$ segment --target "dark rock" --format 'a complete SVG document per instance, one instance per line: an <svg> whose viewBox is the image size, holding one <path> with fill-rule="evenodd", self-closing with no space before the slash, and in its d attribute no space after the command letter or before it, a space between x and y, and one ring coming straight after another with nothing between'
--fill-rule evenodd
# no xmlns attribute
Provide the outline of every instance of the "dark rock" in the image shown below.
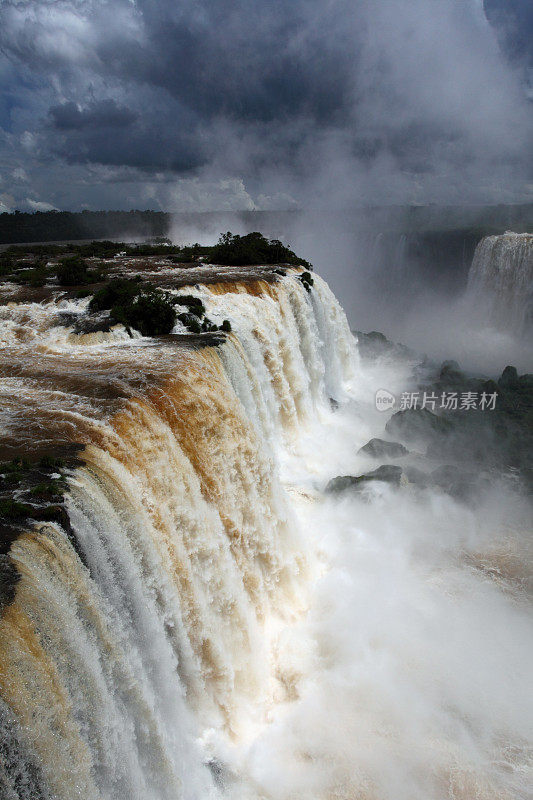
<svg viewBox="0 0 533 800"><path fill-rule="evenodd" d="M355 334L358 341L358 348L361 356L366 358L375 357L388 353L394 350L394 344L387 339L381 332L373 331L365 333L356 330Z"/></svg>
<svg viewBox="0 0 533 800"><path fill-rule="evenodd" d="M443 465L432 472L430 478L433 485L438 487L448 494L457 499L465 500L471 493L474 487L475 482L475 478L473 474L452 465Z"/></svg>
<svg viewBox="0 0 533 800"><path fill-rule="evenodd" d="M373 438L369 442L359 449L358 453L362 453L377 458L395 458L402 457L408 454L409 452L402 444L395 442L388 441L377 438Z"/></svg>
<svg viewBox="0 0 533 800"><path fill-rule="evenodd" d="M399 485L402 473L402 468L394 465L382 465L374 471L358 476L339 476L329 481L326 487L326 493L340 493L349 490L359 490L365 484L374 481L382 481L396 485Z"/></svg>
<svg viewBox="0 0 533 800"><path fill-rule="evenodd" d="M5 606L12 603L15 597L17 583L21 577L7 554L0 554L0 613Z"/></svg>
<svg viewBox="0 0 533 800"><path fill-rule="evenodd" d="M521 387L533 388L533 374L524 374L519 377L519 383Z"/></svg>
<svg viewBox="0 0 533 800"><path fill-rule="evenodd" d="M431 481L430 477L425 473L421 470L415 467L405 467L403 471L409 483L417 486L421 488L426 488Z"/></svg>
<svg viewBox="0 0 533 800"><path fill-rule="evenodd" d="M60 326L65 327L71 327L77 323L80 317L80 314L71 312L60 312L58 315L58 322Z"/></svg>
<svg viewBox="0 0 533 800"><path fill-rule="evenodd" d="M458 363L453 360L443 361L440 369L439 378L439 383L446 386L458 387L464 385L467 381L465 374L461 371Z"/></svg>
<svg viewBox="0 0 533 800"><path fill-rule="evenodd" d="M405 440L420 440L424 441L433 439L437 436L446 436L453 430L453 424L447 419L437 415L427 409L408 409L396 412L389 420L385 427L386 432L391 435L396 436Z"/></svg>
<svg viewBox="0 0 533 800"><path fill-rule="evenodd" d="M501 394L501 389L495 381L491 379L483 381L481 385L481 390L487 394L493 394L495 393L499 395Z"/></svg>
<svg viewBox="0 0 533 800"><path fill-rule="evenodd" d="M519 379L517 371L515 367L507 365L503 371L498 381L499 386L503 388L513 388L519 385Z"/></svg>
<svg viewBox="0 0 533 800"><path fill-rule="evenodd" d="M360 331L352 331L357 338L357 343L360 356L364 359L371 359L378 358L385 355L393 355L395 358L412 360L413 359L420 361L420 358L411 350L404 345L391 342L383 333L376 331L372 331L368 333L364 333Z"/></svg>
<svg viewBox="0 0 533 800"><path fill-rule="evenodd" d="M101 314L93 314L77 318L74 325L74 333L80 335L101 332L109 332L114 323L116 324L108 313L103 313Z"/></svg>

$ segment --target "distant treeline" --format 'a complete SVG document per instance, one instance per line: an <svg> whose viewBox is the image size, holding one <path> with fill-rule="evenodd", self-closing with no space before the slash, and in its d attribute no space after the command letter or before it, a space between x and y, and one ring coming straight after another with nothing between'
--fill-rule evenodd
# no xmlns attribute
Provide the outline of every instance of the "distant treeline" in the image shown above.
<svg viewBox="0 0 533 800"><path fill-rule="evenodd" d="M28 213L18 212L0 214L0 245L22 243L111 239L117 241L147 240L167 236L176 226L184 231L195 230L194 235L210 239L229 227L239 227L246 231L263 230L267 236L290 241L295 223L299 230L329 229L334 236L351 235L355 229L387 233L426 233L436 239L448 232L467 236L466 250L471 250L471 240L490 234L502 233L508 229L518 232L533 232L533 203L486 206L400 206L365 207L335 211L307 211L303 210L281 211L191 212L168 213L159 211L89 211L75 212L57 211Z"/></svg>
<svg viewBox="0 0 533 800"><path fill-rule="evenodd" d="M165 236L169 230L171 215L164 212L134 210L129 212L119 211L88 211L76 212L54 211L27 213L19 212L0 214L0 244L11 244L25 242L43 242L73 240L111 239L150 238Z"/></svg>

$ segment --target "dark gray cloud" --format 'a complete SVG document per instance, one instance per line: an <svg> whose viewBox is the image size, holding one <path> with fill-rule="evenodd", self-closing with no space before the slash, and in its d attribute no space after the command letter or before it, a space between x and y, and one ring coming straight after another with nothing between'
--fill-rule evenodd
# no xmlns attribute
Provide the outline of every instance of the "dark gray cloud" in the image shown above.
<svg viewBox="0 0 533 800"><path fill-rule="evenodd" d="M524 68L526 72L526 79L531 81L531 75L527 74L533 69L533 4L528 0L484 0L484 8L488 19L493 25L508 57L512 62Z"/></svg>
<svg viewBox="0 0 533 800"><path fill-rule="evenodd" d="M50 115L55 128L62 131L102 128L106 129L128 127L132 125L138 117L137 113L125 107L120 107L112 98L92 103L82 110L73 100L50 107Z"/></svg>
<svg viewBox="0 0 533 800"><path fill-rule="evenodd" d="M487 13L500 32L499 42L479 0L275 0L108 0L5 0L0 7L0 73L7 88L0 102L1 149L0 190L20 204L32 189L32 200L79 207L100 194L99 204L131 205L130 187L136 186L137 205L207 206L211 203L274 203L277 196L308 203L388 202L525 199L531 191L531 107L526 98L522 52L528 44L516 34L521 0L511 0L504 15L503 0L485 0ZM15 170L24 167L29 180L12 179Z"/></svg>
<svg viewBox="0 0 533 800"><path fill-rule="evenodd" d="M166 109L158 110L156 114L145 113L118 105L113 98L89 103L85 108L71 101L50 107L49 115L53 131L49 144L51 151L69 163L96 163L104 165L127 166L147 171L166 169L178 173L190 173L205 162L200 138L195 136L198 124L188 114L188 124L177 125L177 120L169 115Z"/></svg>

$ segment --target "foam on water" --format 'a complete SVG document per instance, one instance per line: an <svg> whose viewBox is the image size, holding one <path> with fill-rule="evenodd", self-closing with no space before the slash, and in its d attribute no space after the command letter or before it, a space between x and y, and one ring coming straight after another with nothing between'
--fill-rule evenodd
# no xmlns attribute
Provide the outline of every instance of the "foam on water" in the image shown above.
<svg viewBox="0 0 533 800"><path fill-rule="evenodd" d="M526 798L530 773L528 683L532 652L523 569L529 520L525 503L497 486L475 512L441 494L376 485L362 496L335 498L322 493L328 480L338 474L358 474L369 466L357 448L382 431L387 417L374 409L375 389L403 390L410 379L409 365L384 362L362 367L343 310L319 276L308 294L294 273L277 283L217 284L196 288L212 320L230 319L233 332L222 347L188 351L167 343L147 347L147 340L102 341L87 347L67 327L58 332L56 304L1 309L5 342L2 423L14 439L20 431L84 444L84 465L71 471L67 505L78 551L58 524L31 526L13 543L10 556L21 576L14 601L0 619L0 723L5 747L0 752L0 783L6 797L109 800L229 797L236 800L374 798L382 800Z"/></svg>

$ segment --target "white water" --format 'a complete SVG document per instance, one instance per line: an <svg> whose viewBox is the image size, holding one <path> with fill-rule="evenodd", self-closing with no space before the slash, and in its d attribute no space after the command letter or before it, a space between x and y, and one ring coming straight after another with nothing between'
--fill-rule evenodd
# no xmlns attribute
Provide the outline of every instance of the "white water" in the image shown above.
<svg viewBox="0 0 533 800"><path fill-rule="evenodd" d="M0 623L0 689L10 710L4 731L17 719L20 762L36 764L41 795L12 780L5 797L106 800L228 797L237 800L339 799L436 800L527 798L531 778L529 674L533 653L524 578L528 508L497 486L476 513L442 495L377 485L364 497L327 498L321 491L332 476L359 473L371 465L356 450L383 429L386 419L372 407L375 388L403 391L409 380L409 367L385 362L362 368L342 310L318 276L310 296L293 276L260 295L199 289L211 319L230 319L235 333L218 352L183 353L116 340L107 342L58 337L42 322L41 353L71 376L113 369L113 375L158 370L169 379L158 389L133 395L113 418L70 388L60 395L31 378L16 386L26 408L39 415L54 401L54 425L87 443L86 464L71 476L70 518L89 571L83 566L60 528L52 524L22 537L12 546L12 558L22 573L15 600ZM36 345L33 309L12 309L9 328L13 356L29 360ZM38 308L38 318L58 310ZM9 402L4 424L13 424ZM329 397L342 404L332 412Z"/></svg>
<svg viewBox="0 0 533 800"><path fill-rule="evenodd" d="M533 327L533 235L508 232L502 236L487 236L478 244L469 274L467 294L479 317L485 316L486 320L497 329L509 332L519 336L531 335Z"/></svg>

